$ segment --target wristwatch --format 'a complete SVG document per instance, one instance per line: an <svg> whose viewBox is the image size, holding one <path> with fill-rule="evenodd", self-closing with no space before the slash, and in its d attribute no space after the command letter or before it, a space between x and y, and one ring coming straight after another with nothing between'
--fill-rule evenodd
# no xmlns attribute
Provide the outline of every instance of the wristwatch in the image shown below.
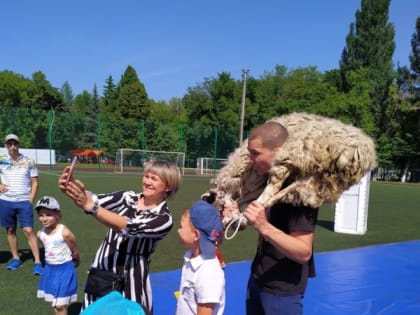
<svg viewBox="0 0 420 315"><path fill-rule="evenodd" d="M91 193L91 197L93 202L94 203L92 208L88 211L85 210L85 213L90 215L97 214L97 212L99 208L99 203L97 195L93 193Z"/></svg>

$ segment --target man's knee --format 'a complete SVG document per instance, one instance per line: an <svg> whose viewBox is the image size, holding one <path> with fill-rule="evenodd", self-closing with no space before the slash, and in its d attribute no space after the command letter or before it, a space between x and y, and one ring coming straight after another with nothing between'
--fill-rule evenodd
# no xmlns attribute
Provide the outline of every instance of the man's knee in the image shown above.
<svg viewBox="0 0 420 315"><path fill-rule="evenodd" d="M10 227L6 228L6 231L8 235L16 235L16 226L12 227Z"/></svg>
<svg viewBox="0 0 420 315"><path fill-rule="evenodd" d="M24 233L24 234L27 238L31 238L36 237L35 235L32 227L26 227L22 229Z"/></svg>

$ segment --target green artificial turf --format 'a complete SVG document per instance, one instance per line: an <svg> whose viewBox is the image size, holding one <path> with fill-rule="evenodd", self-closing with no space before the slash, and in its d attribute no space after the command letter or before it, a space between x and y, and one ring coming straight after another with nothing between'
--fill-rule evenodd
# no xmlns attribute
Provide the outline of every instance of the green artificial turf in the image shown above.
<svg viewBox="0 0 420 315"><path fill-rule="evenodd" d="M420 230L417 224L420 220L420 185L395 183L373 182L370 187L370 198L368 214L368 232L364 235L356 235L342 234L334 232L334 207L330 205L323 206L320 211L315 240L315 253L378 244L420 239ZM39 277L32 275L32 259L27 242L20 230L18 232L19 246L24 265L16 271L7 271L6 266L10 258L5 231L0 229L0 297L2 304L0 313L9 315L18 314L54 314L51 306L42 300L35 298ZM58 171L43 171L40 175L40 186L38 197L45 195L52 195L59 201L63 210L62 223L66 224L76 235L81 255L81 264L78 269L79 279L79 302L82 298L82 288L90 262L107 229L97 222L93 217L86 215L71 202L57 187ZM208 187L209 177L191 176L184 176L180 191L168 202L174 216L174 227L167 237L160 243L152 257L151 273L181 268L183 254L185 249L180 247L177 232L181 211L191 205ZM141 174L117 174L110 172L88 172L76 169L75 176L83 180L88 190L96 192L109 192L122 189L140 190ZM248 227L231 240L225 240L220 249L227 263L252 259L255 251L257 236L254 230ZM80 305L75 304L69 308L69 314L77 314ZM35 229L39 229L40 225L36 218Z"/></svg>

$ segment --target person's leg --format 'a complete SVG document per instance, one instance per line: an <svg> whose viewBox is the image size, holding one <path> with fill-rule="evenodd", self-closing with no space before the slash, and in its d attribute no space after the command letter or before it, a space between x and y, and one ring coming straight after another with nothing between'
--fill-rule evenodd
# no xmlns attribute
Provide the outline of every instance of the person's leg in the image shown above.
<svg viewBox="0 0 420 315"><path fill-rule="evenodd" d="M260 294L261 290L260 289L257 285L254 279L250 275L248 282L246 297L246 315L265 315L260 299Z"/></svg>
<svg viewBox="0 0 420 315"><path fill-rule="evenodd" d="M16 234L16 226L14 226L6 229L7 235L8 244L12 255L13 259L20 259L18 252L18 244Z"/></svg>
<svg viewBox="0 0 420 315"><path fill-rule="evenodd" d="M261 291L260 298L261 298L261 302L263 306L265 315L275 315L279 314L286 315L299 315L303 314L303 296L301 295L287 296L283 296L275 295L265 292Z"/></svg>
<svg viewBox="0 0 420 315"><path fill-rule="evenodd" d="M8 244L12 255L13 259L19 259L17 240L16 236L17 214L15 205L16 203L5 201L0 199L0 209L1 209L0 213L1 225L6 228L6 232Z"/></svg>
<svg viewBox="0 0 420 315"><path fill-rule="evenodd" d="M35 232L34 232L32 227L26 227L22 229L28 241L28 243L34 258L34 262L36 263L40 263L40 256L38 242Z"/></svg>
<svg viewBox="0 0 420 315"><path fill-rule="evenodd" d="M59 305L55 306L55 315L66 315L68 314L67 310L67 306L65 305Z"/></svg>
<svg viewBox="0 0 420 315"><path fill-rule="evenodd" d="M33 216L33 209L32 205L29 201L19 202L18 215L19 225L21 226L33 255L35 263L40 263L40 256L38 242L35 232L33 230L34 221Z"/></svg>

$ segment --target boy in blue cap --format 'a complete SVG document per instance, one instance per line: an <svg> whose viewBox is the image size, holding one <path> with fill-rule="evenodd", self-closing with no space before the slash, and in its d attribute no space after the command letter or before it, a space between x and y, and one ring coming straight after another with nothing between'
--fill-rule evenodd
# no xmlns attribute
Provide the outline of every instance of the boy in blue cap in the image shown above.
<svg viewBox="0 0 420 315"><path fill-rule="evenodd" d="M215 245L222 237L222 232L223 228L222 221L218 212L214 207L205 201L199 200L189 209L185 210L182 214L180 226L178 232L180 239L181 245L189 249L184 256L176 314L178 315L201 314L210 314L219 315L223 314L225 303L225 279L224 272L215 254Z"/></svg>

